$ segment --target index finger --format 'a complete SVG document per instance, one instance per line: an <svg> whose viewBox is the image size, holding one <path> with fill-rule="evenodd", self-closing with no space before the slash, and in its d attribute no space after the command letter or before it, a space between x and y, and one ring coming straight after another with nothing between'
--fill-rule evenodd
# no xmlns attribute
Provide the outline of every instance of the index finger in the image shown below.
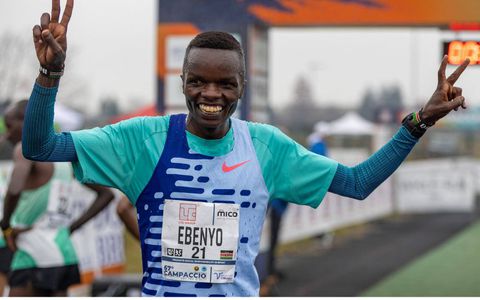
<svg viewBox="0 0 480 300"><path fill-rule="evenodd" d="M66 29L68 26L68 24L72 15L72 13L74 5L74 0L67 0L67 1L64 12L62 18L61 23Z"/></svg>
<svg viewBox="0 0 480 300"><path fill-rule="evenodd" d="M445 76L445 72L448 60L448 56L446 55L444 55L440 66L438 72L438 86L442 85L445 80L446 80Z"/></svg>
<svg viewBox="0 0 480 300"><path fill-rule="evenodd" d="M447 79L448 82L453 85L458 79L463 72L469 64L471 59L467 58Z"/></svg>
<svg viewBox="0 0 480 300"><path fill-rule="evenodd" d="M52 23L58 23L60 12L60 0L52 0L51 20Z"/></svg>

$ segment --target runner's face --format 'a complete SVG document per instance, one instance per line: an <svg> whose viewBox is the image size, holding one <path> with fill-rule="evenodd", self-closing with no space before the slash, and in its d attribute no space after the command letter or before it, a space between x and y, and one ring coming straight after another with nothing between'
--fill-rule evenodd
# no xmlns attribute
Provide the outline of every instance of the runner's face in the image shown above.
<svg viewBox="0 0 480 300"><path fill-rule="evenodd" d="M7 130L6 133L6 139L11 143L14 145L19 142L21 141L22 135L23 121L17 117L14 109L11 109L5 114L4 119L5 125Z"/></svg>
<svg viewBox="0 0 480 300"><path fill-rule="evenodd" d="M235 111L239 98L242 96L244 85L243 79L241 75L242 68L241 59L237 52L230 50L226 50L202 48L193 48L189 53L185 70L182 76L183 86L183 92L186 98L186 102L189 112L187 124L187 129L192 133L200 137L207 139L218 139L224 136L228 132L229 126L229 118Z"/></svg>

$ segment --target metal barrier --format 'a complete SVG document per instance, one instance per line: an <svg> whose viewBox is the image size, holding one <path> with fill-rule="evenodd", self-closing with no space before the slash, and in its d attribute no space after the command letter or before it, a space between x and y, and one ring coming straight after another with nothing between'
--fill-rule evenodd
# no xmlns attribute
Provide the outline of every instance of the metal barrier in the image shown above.
<svg viewBox="0 0 480 300"><path fill-rule="evenodd" d="M137 297L141 296L141 290L142 274L123 274L121 275L116 275L102 276L95 279L92 284L91 296L98 297Z"/></svg>

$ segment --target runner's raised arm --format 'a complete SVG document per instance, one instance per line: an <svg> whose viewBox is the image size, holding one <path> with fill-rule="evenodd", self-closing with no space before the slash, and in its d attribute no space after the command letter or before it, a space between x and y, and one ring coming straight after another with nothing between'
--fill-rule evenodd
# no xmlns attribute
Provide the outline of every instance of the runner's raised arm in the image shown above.
<svg viewBox="0 0 480 300"><path fill-rule="evenodd" d="M36 53L40 66L39 73L27 109L25 119L23 141L23 155L29 159L39 161L73 161L77 159L72 139L69 133L55 134L53 127L54 105L56 93L57 93L60 79L64 71L67 47L67 31L75 0L67 0L64 12L60 21L60 0L52 0L52 7L51 14L43 13L40 19L40 25L33 26L33 39Z"/></svg>

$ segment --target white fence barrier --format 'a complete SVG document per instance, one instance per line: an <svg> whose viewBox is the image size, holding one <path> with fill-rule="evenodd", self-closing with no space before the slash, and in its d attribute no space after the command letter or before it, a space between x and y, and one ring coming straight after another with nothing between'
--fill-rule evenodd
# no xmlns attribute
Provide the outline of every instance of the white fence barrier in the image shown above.
<svg viewBox="0 0 480 300"><path fill-rule="evenodd" d="M396 208L400 213L431 212L464 212L473 211L475 204L475 196L480 185L479 178L479 165L478 161L471 159L443 159L433 160L429 160L410 162L403 164L395 174L394 178L395 182L395 190Z"/></svg>
<svg viewBox="0 0 480 300"><path fill-rule="evenodd" d="M394 212L403 213L467 212L475 210L476 195L480 193L480 162L474 159L458 159L449 158L425 160L403 163L391 178L378 187L366 200L359 201L342 197L329 193L317 209L302 206L290 205L282 222L280 236L280 243L290 242L314 236L350 225L366 222L386 216ZM266 250L268 246L270 228L268 220L264 226L261 244L261 250ZM361 154L356 152L354 156L356 161L362 161ZM347 158L348 154L342 152L342 157Z"/></svg>
<svg viewBox="0 0 480 300"><path fill-rule="evenodd" d="M294 205L290 205L282 222L282 226L280 238L281 242L287 242L301 239L313 236L336 229L358 223L364 222L391 214L393 207L391 193L391 181L386 181L366 199L362 201L355 200L328 193L323 201L317 209L304 206Z"/></svg>
<svg viewBox="0 0 480 300"><path fill-rule="evenodd" d="M366 199L361 201L339 196L334 194L328 193L320 205L317 209L293 204L289 205L282 222L279 239L280 243L292 242L314 236L341 228L347 226L369 221L383 217L392 213L394 208L392 181L393 180L389 179L383 183ZM366 159L369 153L363 149L336 149L334 148L329 151L331 157L343 164L351 166ZM270 233L270 225L268 221L264 225L260 247L263 252L268 248Z"/></svg>

